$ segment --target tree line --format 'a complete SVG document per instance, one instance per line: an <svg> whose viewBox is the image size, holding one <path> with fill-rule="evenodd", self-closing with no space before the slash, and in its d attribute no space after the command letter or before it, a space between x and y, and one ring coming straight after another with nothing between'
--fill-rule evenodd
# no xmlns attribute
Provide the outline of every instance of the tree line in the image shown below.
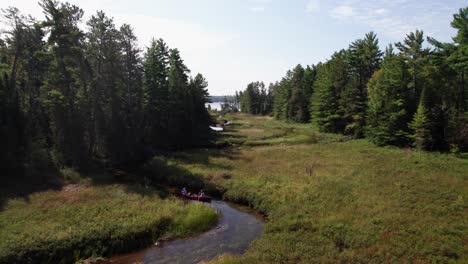
<svg viewBox="0 0 468 264"><path fill-rule="evenodd" d="M162 39L153 39L144 52L139 48L133 28L126 23L117 28L112 18L100 11L93 15L86 23L86 31L80 28L84 11L77 6L52 0L41 0L39 4L45 15L45 20L38 20L22 14L17 8L11 7L3 10L3 19L9 26L0 39L0 163L3 175L12 176L50 168L71 167L78 169L86 169L99 164L121 165L141 159L159 150L176 149L205 142L209 139L209 125L212 120L204 105L208 102L207 81L200 73L191 78L190 71L184 63L178 50L169 48Z"/></svg>
<svg viewBox="0 0 468 264"><path fill-rule="evenodd" d="M265 100L263 95L255 92L254 83L250 84L245 91L241 93L241 111L253 114L269 114L278 119L315 124L324 132L340 133L355 138L368 138L378 145L412 146L419 149L457 152L468 149L468 93L466 87L466 75L468 68L468 8L462 8L454 15L451 25L458 32L451 43L444 43L429 37L425 38L423 31L417 30L408 34L404 41L389 45L384 52L380 50L377 35L372 32L351 43L348 48L334 53L328 61L305 67L299 65L287 72L281 81L271 84L268 94L273 100ZM257 107L264 101L271 103L262 113Z"/></svg>

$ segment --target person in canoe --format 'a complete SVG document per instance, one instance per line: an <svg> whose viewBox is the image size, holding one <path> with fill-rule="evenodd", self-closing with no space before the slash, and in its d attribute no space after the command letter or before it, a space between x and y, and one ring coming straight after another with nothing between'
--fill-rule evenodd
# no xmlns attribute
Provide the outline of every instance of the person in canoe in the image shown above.
<svg viewBox="0 0 468 264"><path fill-rule="evenodd" d="M198 197L201 198L207 197L206 196L206 195L203 190L201 190Z"/></svg>
<svg viewBox="0 0 468 264"><path fill-rule="evenodd" d="M185 196L187 195L187 191L185 187L183 189L182 187L181 193L184 197Z"/></svg>

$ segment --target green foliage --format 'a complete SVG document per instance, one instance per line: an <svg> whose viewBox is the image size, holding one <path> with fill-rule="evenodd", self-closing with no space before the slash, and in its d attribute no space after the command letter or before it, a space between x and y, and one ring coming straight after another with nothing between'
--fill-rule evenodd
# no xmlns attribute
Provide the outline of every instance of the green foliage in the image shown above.
<svg viewBox="0 0 468 264"><path fill-rule="evenodd" d="M343 91L347 76L345 65L345 51L340 51L339 53L335 53L330 61L322 65L317 65L317 76L313 88L314 92L311 101L311 114L312 120L323 132L338 132L342 131L342 121L338 111L339 106L338 103L338 96Z"/></svg>
<svg viewBox="0 0 468 264"><path fill-rule="evenodd" d="M275 97L271 99L273 106L272 108L273 114L277 119L290 120L302 123L310 122L310 113L309 111L310 99L313 92L313 84L315 80L317 71L315 66L306 66L305 68L299 64L292 71L288 71L285 77L281 81L271 85L270 86L271 94Z"/></svg>
<svg viewBox="0 0 468 264"><path fill-rule="evenodd" d="M150 45L146 50L144 63L145 81L144 91L145 99L145 116L148 121L146 124L145 130L147 131L145 137L149 144L153 146L164 146L168 144L168 138L169 136L167 130L169 123L169 112L171 111L169 101L169 93L168 72L169 64L168 59L169 53L169 49L163 40L159 39L160 40L152 40Z"/></svg>
<svg viewBox="0 0 468 264"><path fill-rule="evenodd" d="M407 125L409 118L408 109L408 92L407 88L408 80L408 74L403 60L392 52L391 46L387 51L382 64L382 69L376 72L370 80L368 86L369 96L367 125L367 135L371 141L379 145L385 145L389 144L398 145L404 145L407 141L408 131Z"/></svg>
<svg viewBox="0 0 468 264"><path fill-rule="evenodd" d="M351 44L348 50L343 50L334 54L330 60L324 65L328 65L317 73L317 84L314 89L315 93L311 100L310 109L313 121L324 131L338 133L343 133L352 137L362 137L364 134L366 103L368 96L366 85L374 72L379 66L382 54L379 49L376 35L372 31L363 39L357 40Z"/></svg>
<svg viewBox="0 0 468 264"><path fill-rule="evenodd" d="M413 118L412 122L409 123L409 128L413 130L412 137L414 141L414 146L419 149L424 150L429 148L432 141L431 132L431 123L428 117L427 111L423 103L421 102Z"/></svg>
<svg viewBox="0 0 468 264"><path fill-rule="evenodd" d="M252 114L266 115L271 113L273 105L272 96L273 98L272 91L273 93L271 84L267 92L264 82L251 82L244 91L239 93L240 108L242 112Z"/></svg>
<svg viewBox="0 0 468 264"><path fill-rule="evenodd" d="M96 164L125 167L140 162L159 150L165 150L205 144L211 140L209 126L211 119L205 107L208 95L207 82L201 74L191 77L177 49L169 49L162 39L152 41L143 57L133 30L129 25L125 24L118 28L111 17L100 11L90 17L86 24L86 31L78 26L82 23L83 11L77 6L52 0L41 0L40 4L46 16L42 22L23 15L15 8L9 8L3 11L8 27L0 40L0 102L0 134L4 148L0 157L1 168L8 168L4 174L12 179L19 175L33 176L34 166L39 166L42 173L46 171L44 166L50 166L49 171L69 167L80 171L94 168Z"/></svg>

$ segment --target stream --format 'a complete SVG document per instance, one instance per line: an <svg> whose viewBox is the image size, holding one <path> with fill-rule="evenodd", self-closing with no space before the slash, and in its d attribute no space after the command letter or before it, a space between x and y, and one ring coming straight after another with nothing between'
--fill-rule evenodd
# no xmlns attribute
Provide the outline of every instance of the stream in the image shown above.
<svg viewBox="0 0 468 264"><path fill-rule="evenodd" d="M154 246L138 252L111 258L111 263L115 263L119 264L130 263L198 263L211 260L218 256L226 254L241 254L245 252L252 241L261 235L264 222L260 215L245 207L231 204L223 201L218 201L214 200L209 205L222 214L216 227L200 235L192 237L165 242L160 247Z"/></svg>

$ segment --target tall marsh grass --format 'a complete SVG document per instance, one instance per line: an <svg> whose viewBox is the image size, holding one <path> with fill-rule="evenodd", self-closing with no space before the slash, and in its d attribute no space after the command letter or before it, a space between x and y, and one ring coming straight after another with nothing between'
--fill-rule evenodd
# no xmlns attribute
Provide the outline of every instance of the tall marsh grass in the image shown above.
<svg viewBox="0 0 468 264"><path fill-rule="evenodd" d="M449 154L419 152L389 147L377 147L364 140L346 140L339 136L319 133L314 127L280 122L263 117L254 117L241 114L228 117L236 124L235 131L231 132L233 138L242 139L253 144L225 149L223 153L218 150L195 150L180 154L169 162L225 190L224 197L230 200L247 204L268 215L270 220L266 225L262 237L256 240L245 256L220 258L214 263L468 263L468 221L468 207L466 202L468 195L468 161ZM263 130L265 135L277 134L278 127L287 128L289 132L284 136L265 139L252 131ZM300 135L314 135L313 141ZM212 175L229 175L230 177L216 177ZM285 144L290 139L294 144Z"/></svg>
<svg viewBox="0 0 468 264"><path fill-rule="evenodd" d="M83 258L101 256L108 256L116 253L126 252L147 246L162 238L167 239L184 236L209 229L217 220L217 214L210 208L201 204L185 203L174 198L162 199L157 192L136 187L130 188L120 185L103 186L95 187L79 185L69 185L61 191L51 191L33 194L24 199L10 200L0 215L0 263L69 263Z"/></svg>

